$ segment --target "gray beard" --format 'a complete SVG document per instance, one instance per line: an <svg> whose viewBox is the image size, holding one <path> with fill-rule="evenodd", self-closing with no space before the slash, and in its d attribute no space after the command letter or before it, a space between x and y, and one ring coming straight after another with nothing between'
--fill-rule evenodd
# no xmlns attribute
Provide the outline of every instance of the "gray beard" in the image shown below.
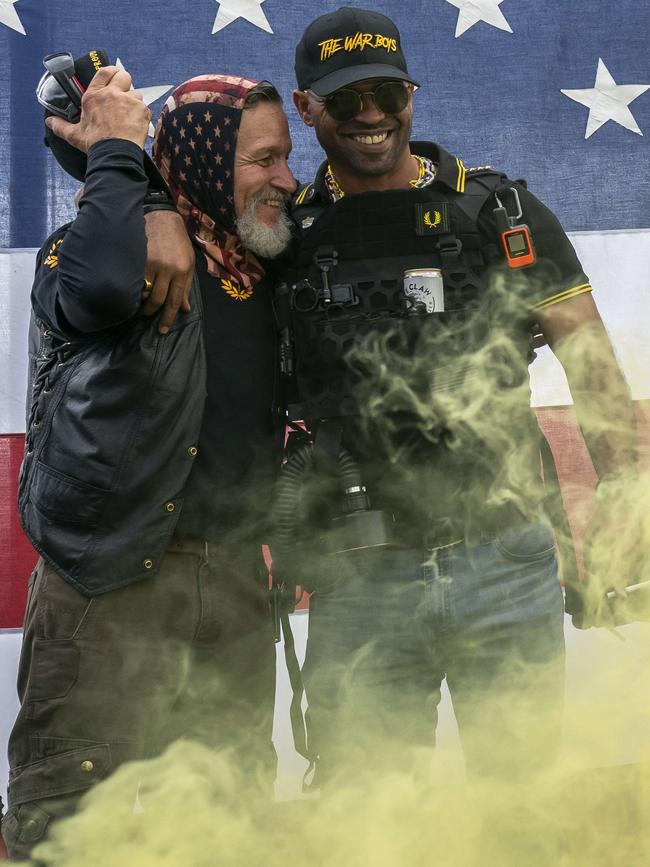
<svg viewBox="0 0 650 867"><path fill-rule="evenodd" d="M268 193L262 193L250 200L241 216L236 222L237 234L244 247L260 257L270 259L277 257L287 248L291 239L292 231L292 223L283 206L280 211L276 226L270 226L260 220L255 213L256 207L259 202L268 197Z"/></svg>

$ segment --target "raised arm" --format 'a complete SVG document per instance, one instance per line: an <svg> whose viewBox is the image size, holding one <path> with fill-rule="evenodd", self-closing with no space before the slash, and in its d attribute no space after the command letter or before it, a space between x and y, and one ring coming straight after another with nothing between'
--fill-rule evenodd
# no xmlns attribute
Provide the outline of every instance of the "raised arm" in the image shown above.
<svg viewBox="0 0 650 867"><path fill-rule="evenodd" d="M56 267L52 267L52 280L35 284L34 307L50 314L47 319L59 321L77 331L90 332L101 330L126 320L139 309L144 281L146 257L146 238L142 202L148 186L142 160L150 114L137 91L130 91L131 79L128 73L115 67L104 67L96 74L83 97L81 119L78 124L70 124L60 118L48 118L46 122L54 133L89 155L83 194L77 216L56 248Z"/></svg>

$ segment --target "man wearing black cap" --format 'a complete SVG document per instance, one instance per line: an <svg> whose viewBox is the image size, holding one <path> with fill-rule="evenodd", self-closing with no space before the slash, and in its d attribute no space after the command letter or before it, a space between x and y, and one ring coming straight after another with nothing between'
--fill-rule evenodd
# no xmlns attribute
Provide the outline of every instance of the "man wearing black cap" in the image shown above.
<svg viewBox="0 0 650 867"><path fill-rule="evenodd" d="M293 214L302 237L277 304L297 397L292 417L305 419L315 444L305 447L302 433L285 477L293 483L307 466L321 479L311 490L307 473L294 513L290 495L283 500L277 573L289 575L296 538L307 548L296 577L313 590L304 677L311 724L310 758L319 758L323 774L342 767L368 771L408 763L411 748L432 745L442 680L448 679L469 772L519 779L549 764L560 739L564 663L563 606L552 533L542 507L538 432L529 407L527 367L533 357L532 338L539 330L563 361L585 437L601 479L635 463L634 426L629 395L591 295L590 283L557 219L522 185L488 169L469 169L437 144L409 141L416 81L409 75L396 25L383 15L357 8L342 8L312 21L297 46L295 104L304 123L312 127L327 156L312 182L297 191ZM579 340L589 338L593 357L589 367L580 364ZM323 500L323 473L341 481ZM619 431L601 425L614 407Z"/></svg>

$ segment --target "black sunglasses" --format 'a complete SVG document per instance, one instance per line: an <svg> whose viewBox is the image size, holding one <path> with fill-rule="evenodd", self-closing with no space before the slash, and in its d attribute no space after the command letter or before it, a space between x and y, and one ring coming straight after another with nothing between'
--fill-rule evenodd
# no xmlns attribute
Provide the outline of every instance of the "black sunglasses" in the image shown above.
<svg viewBox="0 0 650 867"><path fill-rule="evenodd" d="M45 57L43 61L46 71L39 82L36 91L37 100L46 109L56 115L62 117L71 122L78 120L80 113L81 100L84 90L75 73L74 60L70 52L59 52Z"/></svg>
<svg viewBox="0 0 650 867"><path fill-rule="evenodd" d="M335 120L342 122L350 120L363 111L363 100L371 95L378 110L385 114L396 114L404 110L408 103L411 86L399 81L383 81L375 89L361 93L351 88L341 88L326 97L319 97L311 91L309 91L319 102L323 103L325 110Z"/></svg>

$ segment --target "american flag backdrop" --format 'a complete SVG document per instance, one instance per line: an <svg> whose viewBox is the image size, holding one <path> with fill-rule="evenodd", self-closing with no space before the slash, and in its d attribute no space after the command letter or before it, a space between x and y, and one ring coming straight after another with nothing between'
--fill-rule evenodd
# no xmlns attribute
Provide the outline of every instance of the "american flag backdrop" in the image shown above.
<svg viewBox="0 0 650 867"><path fill-rule="evenodd" d="M399 26L410 72L422 85L415 95L414 137L437 141L470 166L488 164L528 180L529 188L558 215L577 249L642 416L650 394L650 268L650 53L650 3L634 0L377 0L351 4L388 14ZM0 0L0 445L0 693L13 679L17 652L8 632L20 628L26 584L35 557L18 526L15 502L17 472L21 460L26 382L26 333L35 249L56 226L72 218L74 184L56 165L43 144L42 112L33 95L45 54L65 49L77 56L99 47L129 70L156 118L171 87L199 73L228 72L273 81L284 96L294 141L293 170L298 179L308 180L321 159L312 131L301 125L292 105L294 47L304 29L315 16L337 8L338 0L121 0ZM560 458L560 473L570 500L581 485L593 484L592 472L572 421L570 397L562 371L549 352L542 351L531 369L534 404ZM0 718L6 702L0 694Z"/></svg>

